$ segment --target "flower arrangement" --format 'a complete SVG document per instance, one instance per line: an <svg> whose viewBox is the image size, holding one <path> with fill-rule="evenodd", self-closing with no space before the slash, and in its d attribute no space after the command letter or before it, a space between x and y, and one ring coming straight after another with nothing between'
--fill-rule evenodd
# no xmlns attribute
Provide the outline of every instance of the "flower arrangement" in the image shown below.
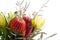
<svg viewBox="0 0 60 40"><path fill-rule="evenodd" d="M10 12L9 11L8 16L5 16L3 12L0 12L0 36L1 40L33 40L33 36L34 37L39 34L40 34L40 31L44 24L45 20L44 18L40 17L39 16L38 14L37 16L38 12L33 12L33 14L31 14L35 17L32 18L28 16L27 17L25 13L29 5L30 4L26 5L24 5L26 6L21 8L21 6L23 3L23 0L22 3L20 3L19 5L18 3L15 5L19 6L20 10L14 12ZM41 32L45 34L47 33ZM43 5L42 7L44 7ZM40 10L39 9L39 11L40 11ZM40 16L41 16L42 15L40 15ZM41 35L41 37L42 37L42 36Z"/></svg>
<svg viewBox="0 0 60 40"><path fill-rule="evenodd" d="M39 29L43 26L44 22L44 19L40 18L37 16L33 19L27 16L24 16L20 17L15 14L16 13L18 12L14 12L12 15L11 11L9 14L8 12L8 17L6 21L6 18L3 13L2 11L0 14L0 32L1 40L17 40L21 38L22 40L24 37L24 40L28 40L33 38L33 35L35 35L38 33L35 34L35 31L41 31ZM39 23L38 24L38 22L39 22Z"/></svg>

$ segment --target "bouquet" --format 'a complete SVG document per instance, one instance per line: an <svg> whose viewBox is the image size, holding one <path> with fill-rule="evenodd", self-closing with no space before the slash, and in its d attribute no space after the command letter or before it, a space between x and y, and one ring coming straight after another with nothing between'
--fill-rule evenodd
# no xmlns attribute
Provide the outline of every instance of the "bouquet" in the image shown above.
<svg viewBox="0 0 60 40"><path fill-rule="evenodd" d="M45 20L44 18L38 16L40 15L37 15L37 12L33 12L33 18L32 18L28 16L25 15L27 14L24 14L26 10L27 9L29 4L26 6L24 6L26 7L22 9L22 8L18 11L13 12L9 12L7 16L5 16L3 12L0 12L0 40L33 40L33 36L34 37L39 34L40 34L40 31L44 24ZM21 2L20 6L22 4ZM17 3L17 5L18 5L18 4ZM23 11L23 9L24 9L24 10Z"/></svg>
<svg viewBox="0 0 60 40"><path fill-rule="evenodd" d="M44 23L44 19L42 18L40 18L37 16L34 18L33 19L29 17L24 15L24 16L21 17L17 16L17 12L10 13L12 12L8 13L8 17L5 17L5 16L2 11L0 14L0 32L1 40L22 40L20 39L27 40L32 40L32 39L35 35L39 34L40 30Z"/></svg>

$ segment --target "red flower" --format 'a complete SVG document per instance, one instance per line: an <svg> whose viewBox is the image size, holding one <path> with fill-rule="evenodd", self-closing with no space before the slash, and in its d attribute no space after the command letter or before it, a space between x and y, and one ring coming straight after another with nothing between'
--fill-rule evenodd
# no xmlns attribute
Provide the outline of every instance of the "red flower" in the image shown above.
<svg viewBox="0 0 60 40"><path fill-rule="evenodd" d="M23 20L24 19L26 23L31 23L32 19L31 18L27 16L23 16Z"/></svg>
<svg viewBox="0 0 60 40"><path fill-rule="evenodd" d="M29 37L31 34L32 32L33 34L34 29L31 24L31 21L32 19L26 16L23 16L24 21L25 19L26 25L26 30L25 37Z"/></svg>
<svg viewBox="0 0 60 40"><path fill-rule="evenodd" d="M9 25L10 29L17 32L21 32L25 35L26 28L26 24L24 20L21 18L18 17L14 18L14 19L10 21Z"/></svg>

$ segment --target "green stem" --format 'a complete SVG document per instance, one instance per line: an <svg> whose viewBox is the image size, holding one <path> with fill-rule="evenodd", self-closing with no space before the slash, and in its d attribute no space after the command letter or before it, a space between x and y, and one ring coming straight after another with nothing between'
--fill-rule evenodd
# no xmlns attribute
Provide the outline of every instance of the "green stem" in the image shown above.
<svg viewBox="0 0 60 40"><path fill-rule="evenodd" d="M2 40L8 40L8 34L6 28L3 28L2 31Z"/></svg>

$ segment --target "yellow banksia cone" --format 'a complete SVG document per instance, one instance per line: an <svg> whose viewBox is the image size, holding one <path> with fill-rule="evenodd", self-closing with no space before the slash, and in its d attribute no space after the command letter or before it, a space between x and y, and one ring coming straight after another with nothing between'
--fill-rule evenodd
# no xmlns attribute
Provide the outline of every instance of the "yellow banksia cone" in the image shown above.
<svg viewBox="0 0 60 40"><path fill-rule="evenodd" d="M6 27L6 20L4 15L2 11L0 14L0 25L4 27L5 25Z"/></svg>
<svg viewBox="0 0 60 40"><path fill-rule="evenodd" d="M34 27L39 29L42 28L43 24L44 26L45 19L41 18L40 19L37 15L34 20L33 18L32 20L32 24Z"/></svg>

